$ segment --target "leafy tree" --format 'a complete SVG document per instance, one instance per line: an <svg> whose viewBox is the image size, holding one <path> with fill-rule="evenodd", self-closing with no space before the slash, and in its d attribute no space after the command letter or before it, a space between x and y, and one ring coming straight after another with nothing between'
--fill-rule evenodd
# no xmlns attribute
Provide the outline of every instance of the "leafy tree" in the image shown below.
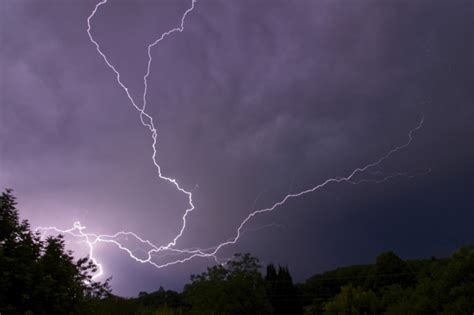
<svg viewBox="0 0 474 315"><path fill-rule="evenodd" d="M71 252L66 252L63 237L48 237L45 241L41 240L39 234L32 232L26 220L20 222L16 200L9 188L0 197L0 313L4 314L32 312L36 314L59 314L78 313L85 308L87 299L92 298L102 297L109 292L108 281L104 283L99 283L92 281L92 274L96 272L96 266L87 258L82 258L75 263Z"/></svg>
<svg viewBox="0 0 474 315"><path fill-rule="evenodd" d="M225 266L219 265L208 268L207 271L199 275L191 275L191 284L186 285L184 294L186 302L190 305L190 314L269 314L272 310L266 295L264 281L259 271L260 266L258 259L247 254L236 254L233 260L229 261Z"/></svg>
<svg viewBox="0 0 474 315"><path fill-rule="evenodd" d="M331 299L339 293L342 286L351 284L354 286L364 287L367 279L373 268L371 265L353 265L355 266L341 267L334 270L328 271L322 274L318 274L311 277L303 284L299 285L299 289L302 295L301 299L305 308L305 313L312 314L322 314L324 311L324 305Z"/></svg>
<svg viewBox="0 0 474 315"><path fill-rule="evenodd" d="M341 292L333 299L325 304L325 314L350 314L354 315L365 314L375 314L378 310L378 303L377 298L374 292L370 290L366 291L360 287L355 287L350 284L341 288Z"/></svg>
<svg viewBox="0 0 474 315"><path fill-rule="evenodd" d="M369 276L365 286L372 288L377 291L381 290L384 287L394 284L398 284L404 287L412 286L415 282L415 277L408 264L400 258L393 252L390 251L382 253L377 257L376 262L370 276Z"/></svg>
<svg viewBox="0 0 474 315"><path fill-rule="evenodd" d="M423 271L416 286L413 290L407 290L398 301L388 306L388 314L404 313L427 314L472 314L474 307L474 266L474 244L460 248L449 260L436 261L428 268Z"/></svg>

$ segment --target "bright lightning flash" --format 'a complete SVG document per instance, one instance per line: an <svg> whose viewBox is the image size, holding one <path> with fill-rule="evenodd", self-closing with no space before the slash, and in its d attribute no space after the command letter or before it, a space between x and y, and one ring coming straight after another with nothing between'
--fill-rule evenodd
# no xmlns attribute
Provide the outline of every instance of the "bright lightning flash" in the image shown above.
<svg viewBox="0 0 474 315"><path fill-rule="evenodd" d="M196 0L191 0L191 5L182 15L179 26L161 34L157 39L147 46L148 59L146 72L143 77L144 90L141 103L137 103L131 95L127 86L122 82L120 73L109 60L91 33L91 22L100 7L107 4L108 0L103 0L96 4L93 10L87 19L87 33L91 42L108 67L115 75L117 82L124 91L132 105L139 113L141 124L150 131L153 152L152 157L159 178L170 183L188 199L188 206L182 217L182 226L174 238L166 244L157 245L148 240L142 238L133 232L121 231L111 235L91 233L85 233L86 227L75 221L71 229L60 229L54 226L35 228L45 234L60 233L81 239L88 245L90 259L99 267L94 279L100 276L104 273L103 267L96 259L94 255L94 249L97 244L102 243L112 244L124 251L137 262L150 264L157 268L162 268L172 265L186 262L197 257L213 258L218 263L217 253L224 247L237 243L246 230L245 226L251 219L260 214L273 211L278 207L284 204L290 199L317 191L332 183L346 182L352 184L369 183L381 183L397 176L413 177L409 172L387 174L373 170L396 153L410 145L413 139L412 134L423 126L424 118L422 118L417 126L409 131L408 139L405 143L394 148L379 158L370 163L355 169L346 176L330 178L315 186L299 192L287 194L279 201L268 207L252 211L238 226L234 236L210 248L200 248L180 249L176 248L176 244L186 229L187 215L195 209L192 192L185 189L173 178L163 174L157 158L157 130L153 122L153 118L146 112L148 80L150 75L152 60L151 49L173 33L184 31L184 23L187 17L195 8ZM130 248L124 244L124 240L132 239L141 245L138 247ZM180 257L164 262L157 262L165 257L176 257ZM367 173L372 177L359 179L358 177Z"/></svg>

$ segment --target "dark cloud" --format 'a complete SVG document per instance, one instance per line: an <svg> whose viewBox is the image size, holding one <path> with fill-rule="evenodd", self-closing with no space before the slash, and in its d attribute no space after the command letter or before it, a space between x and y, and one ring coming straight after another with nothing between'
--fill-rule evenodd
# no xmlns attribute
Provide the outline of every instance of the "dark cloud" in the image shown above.
<svg viewBox="0 0 474 315"><path fill-rule="evenodd" d="M385 170L421 171L431 167L432 173L411 179L401 178L379 185L331 185L322 191L291 201L276 212L256 218L248 227L257 227L274 221L286 227L247 232L239 244L220 253L223 257L237 251L249 251L266 261L288 263L297 280L336 265L366 262L381 250L394 249L405 258L447 254L458 246L472 240L474 153L473 145L474 93L471 87L474 59L473 1L257 1L231 2L210 0L197 3L195 11L187 18L185 32L170 36L153 49L153 66L149 83L148 108L158 128L159 160L166 174L177 178L186 188L194 189L197 208L189 217L189 228L178 245L208 247L233 235L236 227L252 208L268 206L288 192L311 187L328 177L344 175L407 140L407 133L424 114L425 122L411 146L383 165ZM151 139L125 95L87 37L86 20L95 2L49 1L3 1L1 9L2 30L1 71L1 186L14 187L19 195L22 214L34 224L68 226L76 219L95 231L111 233L122 229L133 230L160 244L168 241L178 230L186 199L157 177L151 158ZM189 1L110 1L93 19L93 33L138 100L143 91L141 77L146 65L146 44L166 29L176 26ZM202 259L160 271L133 262L118 250L101 245L97 253L114 277L114 291L125 295L161 286L180 288L191 272L197 272L212 261Z"/></svg>

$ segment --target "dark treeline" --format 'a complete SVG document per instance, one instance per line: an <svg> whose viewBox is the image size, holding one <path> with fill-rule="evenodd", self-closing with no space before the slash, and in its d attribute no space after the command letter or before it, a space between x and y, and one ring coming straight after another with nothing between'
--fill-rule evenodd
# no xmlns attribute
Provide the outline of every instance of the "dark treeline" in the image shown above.
<svg viewBox="0 0 474 315"><path fill-rule="evenodd" d="M474 314L474 245L461 248L450 257L442 259L408 260L404 261L392 252L386 252L379 255L374 264L350 266L315 275L300 284L294 284L288 268L271 265L266 266L265 276L261 274L257 259L249 255L236 255L228 265L208 268L207 272L191 277L191 282L186 285L182 293L161 289L153 293L140 293L139 298L125 299L111 296L98 302L97 314L115 314L120 310L127 309L127 314L309 314L464 314Z"/></svg>
<svg viewBox="0 0 474 315"><path fill-rule="evenodd" d="M153 293L140 292L138 297L128 299L115 296L110 292L107 281L101 284L90 280L96 267L86 258L73 262L72 253L66 251L61 237L51 237L42 241L37 234L31 232L27 221L20 222L12 193L7 189L0 198L0 314L211 314L306 314L474 314L474 245L462 247L450 257L441 259L402 260L393 252L380 253L373 264L344 267L312 276L303 283L295 284L287 267L272 265L262 266L258 259L248 254L237 254L226 264L209 267L206 272L191 276L182 293L161 288Z"/></svg>

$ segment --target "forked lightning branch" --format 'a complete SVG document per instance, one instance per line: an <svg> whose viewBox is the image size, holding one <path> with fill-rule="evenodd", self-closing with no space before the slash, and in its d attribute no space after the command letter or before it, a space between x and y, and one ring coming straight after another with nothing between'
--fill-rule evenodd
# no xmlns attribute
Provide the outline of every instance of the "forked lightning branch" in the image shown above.
<svg viewBox="0 0 474 315"><path fill-rule="evenodd" d="M128 87L122 81L121 74L111 62L101 48L100 44L94 38L92 30L94 17L98 11L106 8L108 0L103 0L96 4L91 13L87 18L87 34L92 44L105 64L114 75L117 82L124 92L133 107L137 110L142 125L149 130L151 138L152 154L152 161L156 168L158 179L166 181L172 185L187 198L188 204L182 216L182 223L174 238L162 244L155 244L133 232L123 230L113 234L100 234L86 231L86 227L79 222L75 222L71 228L66 229L53 226L39 227L35 229L45 234L50 233L62 233L79 239L87 244L90 258L98 265L98 271L93 277L98 277L104 273L103 267L97 260L95 255L96 245L103 242L117 247L128 254L130 258L140 263L153 265L156 269L186 262L196 258L214 258L217 262L217 254L223 248L237 243L242 235L246 225L253 218L264 213L273 211L290 200L319 190L333 183L348 183L352 184L371 183L381 183L397 176L412 177L411 172L386 173L375 171L375 167L380 167L384 162L398 152L411 144L413 140L413 134L423 126L424 117L420 120L419 124L408 132L408 138L406 142L397 146L368 163L353 170L344 176L329 178L313 187L294 193L287 194L275 203L267 207L250 211L247 217L238 224L236 229L227 240L221 242L210 248L199 248L181 249L177 247L177 243L186 231L187 219L189 213L195 210L192 192L182 187L177 180L164 174L159 164L157 142L157 131L153 119L147 112L147 99L148 79L151 73L152 59L152 50L164 40L176 33L185 31L185 21L195 8L196 0L192 0L190 6L182 15L178 26L161 34L151 43L146 47L148 59L146 71L143 76L143 93L141 101L134 99L131 94ZM131 248L125 245L124 239L131 239L140 244L139 248ZM165 257L179 257L166 261L161 260Z"/></svg>

